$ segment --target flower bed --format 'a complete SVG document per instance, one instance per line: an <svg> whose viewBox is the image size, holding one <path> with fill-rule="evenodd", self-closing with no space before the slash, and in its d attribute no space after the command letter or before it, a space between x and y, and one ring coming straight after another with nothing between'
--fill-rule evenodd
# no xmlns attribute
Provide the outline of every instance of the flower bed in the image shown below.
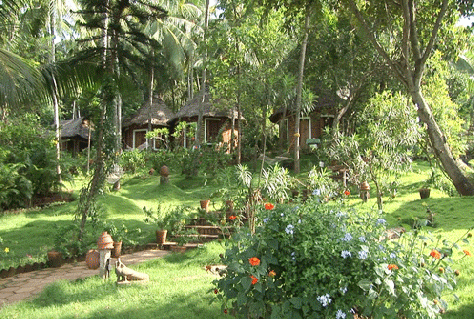
<svg viewBox="0 0 474 319"><path fill-rule="evenodd" d="M227 265L227 275L216 281L216 296L222 303L222 311L235 314L239 317L252 318L352 318L356 314L366 317L383 318L435 318L446 310L447 304L442 298L453 289L459 271L450 268L453 257L470 257L469 251L455 252L458 245L439 238L430 238L430 234L417 230L403 234L400 239L392 240L385 238L386 222L378 213L363 215L347 211L341 206L322 204L314 200L301 207L281 206L266 210L261 214L254 236L244 232L233 235L235 243L226 252L222 262Z"/></svg>

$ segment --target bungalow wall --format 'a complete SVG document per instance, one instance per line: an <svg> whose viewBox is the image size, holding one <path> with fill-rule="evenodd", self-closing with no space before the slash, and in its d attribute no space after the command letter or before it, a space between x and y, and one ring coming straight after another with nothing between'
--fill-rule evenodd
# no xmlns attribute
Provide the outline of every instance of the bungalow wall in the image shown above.
<svg viewBox="0 0 474 319"><path fill-rule="evenodd" d="M332 118L327 117L322 117L320 113L314 112L308 116L300 118L300 134L299 141L301 149L308 149L307 139L318 139L322 136L324 128L328 125ZM294 150L295 142L295 135L294 137L296 119L295 116L290 116L287 120L287 133L290 150Z"/></svg>
<svg viewBox="0 0 474 319"><path fill-rule="evenodd" d="M200 134L200 140L204 143L210 144L219 142L221 147L222 146L226 147L226 152L229 153L230 151L230 146L232 139L232 125L230 120L226 118L222 118L204 117L202 123ZM194 144L194 139L187 138L185 143L183 138L180 138L179 145L189 147ZM197 122L197 117L187 118L181 119L181 121L192 122ZM238 130L234 128L234 149L237 145L237 140ZM219 133L222 133L222 138L219 138ZM237 119L235 122L235 126L237 126Z"/></svg>
<svg viewBox="0 0 474 319"><path fill-rule="evenodd" d="M145 136L148 131L148 124L139 125L137 124L133 124L125 128L124 128L122 137L125 150L126 149L137 149L141 145L146 142ZM153 146L155 149L160 148L159 141L154 141ZM162 126L152 125L152 130L153 130Z"/></svg>

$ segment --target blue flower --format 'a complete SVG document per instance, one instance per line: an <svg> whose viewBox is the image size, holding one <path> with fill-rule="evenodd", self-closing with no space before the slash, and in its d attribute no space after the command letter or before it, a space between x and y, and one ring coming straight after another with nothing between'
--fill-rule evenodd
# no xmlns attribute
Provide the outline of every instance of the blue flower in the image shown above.
<svg viewBox="0 0 474 319"><path fill-rule="evenodd" d="M292 252L291 254L292 260L293 260L297 259L295 257L295 252Z"/></svg>
<svg viewBox="0 0 474 319"><path fill-rule="evenodd" d="M318 189L314 189L312 193L312 195L316 196L320 196L321 195L321 191Z"/></svg>
<svg viewBox="0 0 474 319"><path fill-rule="evenodd" d="M345 250L341 252L341 257L343 257L345 259L349 257L351 257L351 252L346 250Z"/></svg>
<svg viewBox="0 0 474 319"><path fill-rule="evenodd" d="M339 309L336 313L336 319L345 319L346 317L346 313L345 313L341 310Z"/></svg>
<svg viewBox="0 0 474 319"><path fill-rule="evenodd" d="M384 219L377 219L376 224L377 225L382 224L382 225L386 223L386 220Z"/></svg>
<svg viewBox="0 0 474 319"><path fill-rule="evenodd" d="M366 240L364 236L360 236L358 239L360 240L358 241L365 242L366 242Z"/></svg>
<svg viewBox="0 0 474 319"><path fill-rule="evenodd" d="M263 221L265 223L269 222L268 221L268 218L264 218Z"/></svg>
<svg viewBox="0 0 474 319"><path fill-rule="evenodd" d="M286 227L285 232L288 234L293 234L293 232L294 226L290 224Z"/></svg>
<svg viewBox="0 0 474 319"><path fill-rule="evenodd" d="M362 250L358 252L358 258L362 260L367 259L368 256L368 252L364 250Z"/></svg>
<svg viewBox="0 0 474 319"><path fill-rule="evenodd" d="M346 233L344 238L341 240L345 241L349 241L352 240L353 237L352 237L350 233Z"/></svg>
<svg viewBox="0 0 474 319"><path fill-rule="evenodd" d="M281 217L284 217L284 213L281 213Z"/></svg>
<svg viewBox="0 0 474 319"><path fill-rule="evenodd" d="M378 248L380 249L378 250L385 251L385 247L383 245L379 244Z"/></svg>
<svg viewBox="0 0 474 319"><path fill-rule="evenodd" d="M391 253L390 256L390 258L395 259L397 257L395 253Z"/></svg>
<svg viewBox="0 0 474 319"><path fill-rule="evenodd" d="M299 218L298 223L301 223L303 221L300 219Z"/></svg>
<svg viewBox="0 0 474 319"><path fill-rule="evenodd" d="M325 294L327 295L319 296L318 295L317 300L321 303L323 307L327 307L331 301L330 296L329 294Z"/></svg>

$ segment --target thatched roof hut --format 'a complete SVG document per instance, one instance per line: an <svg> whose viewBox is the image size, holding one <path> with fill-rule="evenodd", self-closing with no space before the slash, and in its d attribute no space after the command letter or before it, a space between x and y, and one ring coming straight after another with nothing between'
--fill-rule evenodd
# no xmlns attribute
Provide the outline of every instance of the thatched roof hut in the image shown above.
<svg viewBox="0 0 474 319"><path fill-rule="evenodd" d="M70 151L74 156L88 146L88 140L89 136L90 124L89 120L88 120L81 117L73 119L65 120L60 121L60 137L61 149Z"/></svg>
<svg viewBox="0 0 474 319"><path fill-rule="evenodd" d="M203 95L199 94L185 104L168 122L171 127L175 127L176 123L180 121L191 123L197 123L200 111L202 109L202 123L200 140L203 143L213 143L221 141L221 145L225 145L229 152L232 142L234 147L237 143L235 138L238 134L237 128L238 114L237 110L233 107L229 105L227 101L217 99L213 100L209 98L209 93L205 93L203 102L202 103ZM188 138L183 136L179 137L178 145L188 147L193 144ZM244 120L241 114L240 120Z"/></svg>
<svg viewBox="0 0 474 319"><path fill-rule="evenodd" d="M171 124L180 119L191 121L194 120L195 122L199 114L199 112L202 103L202 107L203 117L237 119L238 117L238 113L236 109L230 107L222 100L210 100L208 92L206 93L203 105L202 102L202 94L196 95L193 99L189 101L167 122Z"/></svg>
<svg viewBox="0 0 474 319"><path fill-rule="evenodd" d="M149 123L151 123L151 130L169 126L168 121L175 115L167 106L161 98L155 96L151 105L147 102L130 118L126 119L123 123L123 133L124 149L142 149L147 147L145 136L149 129ZM153 148L159 148L160 146L157 141L153 141Z"/></svg>
<svg viewBox="0 0 474 319"><path fill-rule="evenodd" d="M175 115L167 106L161 98L155 97L152 104L150 109L148 102L143 105L137 112L137 113L130 118L125 120L123 124L123 128L133 125L143 126L144 125L148 125L151 116L151 124L154 126L168 126L167 122Z"/></svg>
<svg viewBox="0 0 474 319"><path fill-rule="evenodd" d="M78 137L88 140L89 128L89 121L81 117L73 119L65 120L60 120L61 134L62 139Z"/></svg>

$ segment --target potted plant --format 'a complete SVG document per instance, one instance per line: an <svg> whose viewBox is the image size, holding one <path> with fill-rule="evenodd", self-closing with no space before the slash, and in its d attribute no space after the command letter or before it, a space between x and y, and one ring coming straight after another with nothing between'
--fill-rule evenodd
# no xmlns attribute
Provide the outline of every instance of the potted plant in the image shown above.
<svg viewBox="0 0 474 319"><path fill-rule="evenodd" d="M121 254L124 236L129 231L123 223L120 227L118 227L113 223L105 223L104 226L104 230L108 232L112 237L114 241L114 248L112 251L112 258L119 258Z"/></svg>
<svg viewBox="0 0 474 319"><path fill-rule="evenodd" d="M420 198L422 199L426 199L430 197L430 193L431 189L427 186L425 186L419 189Z"/></svg>
<svg viewBox="0 0 474 319"><path fill-rule="evenodd" d="M177 246L172 246L174 251L184 253L186 249L186 244L190 242L195 242L200 237L195 235L199 235L195 229L186 229L188 230L183 230L179 231L176 235L175 240L177 242Z"/></svg>

